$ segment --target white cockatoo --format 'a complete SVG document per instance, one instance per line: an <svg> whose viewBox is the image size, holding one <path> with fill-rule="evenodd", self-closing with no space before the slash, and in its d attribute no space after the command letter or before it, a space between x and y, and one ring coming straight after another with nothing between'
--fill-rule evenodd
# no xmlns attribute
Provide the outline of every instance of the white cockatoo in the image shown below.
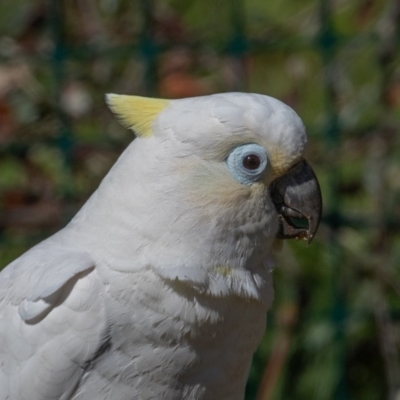
<svg viewBox="0 0 400 400"><path fill-rule="evenodd" d="M227 93L187 99L165 100L109 94L107 102L122 124L136 133L137 139L130 144L89 200L65 228L25 253L0 273L0 400L242 399L253 353L263 337L267 313L273 298L272 270L273 266L272 246L276 238L298 237L310 241L317 229L321 212L321 195L315 175L303 157L307 139L302 121L292 109L276 99L258 94Z"/></svg>

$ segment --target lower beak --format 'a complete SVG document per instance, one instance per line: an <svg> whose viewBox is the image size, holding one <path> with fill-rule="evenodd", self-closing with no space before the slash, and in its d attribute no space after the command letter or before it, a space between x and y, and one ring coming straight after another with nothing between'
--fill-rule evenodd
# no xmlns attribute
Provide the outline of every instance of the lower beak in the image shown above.
<svg viewBox="0 0 400 400"><path fill-rule="evenodd" d="M312 168L305 160L301 160L291 168L288 172L271 183L270 188L270 194L273 202L279 215L280 226L277 234L277 238L284 239L290 238L303 239L310 243L314 236L318 228L321 217L322 209L322 197L318 181Z"/></svg>

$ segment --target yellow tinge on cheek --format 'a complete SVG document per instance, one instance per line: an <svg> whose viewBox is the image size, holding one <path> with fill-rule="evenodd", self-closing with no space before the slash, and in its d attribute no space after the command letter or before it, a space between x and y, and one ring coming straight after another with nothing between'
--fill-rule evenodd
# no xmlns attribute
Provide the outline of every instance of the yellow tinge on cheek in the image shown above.
<svg viewBox="0 0 400 400"><path fill-rule="evenodd" d="M250 186L240 184L234 180L229 176L226 177L217 175L210 175L206 176L197 176L192 182L196 189L194 191L198 193L196 197L198 202L200 200L203 204L216 205L223 207L225 209L238 206L244 201L249 198L251 194L251 190Z"/></svg>
<svg viewBox="0 0 400 400"><path fill-rule="evenodd" d="M272 152L271 151L270 156L272 168L272 176L274 179L282 175L287 171L290 166L292 161L293 161L291 157L288 157L288 155L278 150L276 150Z"/></svg>
<svg viewBox="0 0 400 400"><path fill-rule="evenodd" d="M176 166L174 172L180 175L183 179L181 187L181 192L182 200L187 203L189 207L204 209L205 215L208 211L215 212L215 206L223 212L230 210L240 210L244 204L257 198L264 198L265 194L266 186L264 182L260 182L249 185L242 184L236 181L229 172L218 163L212 163L205 165L201 162L192 162L180 166Z"/></svg>
<svg viewBox="0 0 400 400"><path fill-rule="evenodd" d="M219 266L215 267L215 272L226 277L232 275L232 268L228 267L230 266L218 265Z"/></svg>

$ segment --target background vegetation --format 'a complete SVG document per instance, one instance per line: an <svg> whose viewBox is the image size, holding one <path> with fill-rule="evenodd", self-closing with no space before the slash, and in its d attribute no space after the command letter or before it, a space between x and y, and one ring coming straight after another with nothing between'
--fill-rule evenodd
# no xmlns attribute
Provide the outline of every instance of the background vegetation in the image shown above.
<svg viewBox="0 0 400 400"><path fill-rule="evenodd" d="M276 1L254 0L135 0L14 0L0 3L0 267L4 266L27 249L65 225L93 191L126 145L132 140L131 134L119 126L105 106L104 92L152 95L174 98L226 91L249 91L269 94L290 104L305 121L310 137L308 156L321 181L325 204L324 221L314 242L308 248L302 243L286 244L280 254L276 277L276 300L270 313L266 338L255 356L246 399L273 399L400 399L399 323L400 309L400 230L400 66L399 62L400 4L397 0L286 0Z"/></svg>

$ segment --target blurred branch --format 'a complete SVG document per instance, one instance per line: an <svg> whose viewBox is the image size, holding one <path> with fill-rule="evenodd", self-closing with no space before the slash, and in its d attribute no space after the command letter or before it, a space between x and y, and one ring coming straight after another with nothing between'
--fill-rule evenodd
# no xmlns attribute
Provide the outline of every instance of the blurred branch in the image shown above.
<svg viewBox="0 0 400 400"><path fill-rule="evenodd" d="M102 21L100 14L98 10L98 6L95 1L91 0L78 0L77 5L78 3L83 24L83 29L85 33L87 42L97 45L104 41L107 37L107 32Z"/></svg>
<svg viewBox="0 0 400 400"><path fill-rule="evenodd" d="M379 334L379 342L383 359L385 363L385 367L388 389L388 400L397 400L400 393L400 366L397 353L398 343L395 333L393 322L391 318L388 304L381 286L377 284L377 293L373 305L373 311Z"/></svg>
<svg viewBox="0 0 400 400"><path fill-rule="evenodd" d="M257 400L271 400L281 377L290 352L294 328L297 322L299 310L297 304L293 303L288 303L281 306L278 312L278 328L276 334L277 335L268 364L263 374L259 388L257 398Z"/></svg>

